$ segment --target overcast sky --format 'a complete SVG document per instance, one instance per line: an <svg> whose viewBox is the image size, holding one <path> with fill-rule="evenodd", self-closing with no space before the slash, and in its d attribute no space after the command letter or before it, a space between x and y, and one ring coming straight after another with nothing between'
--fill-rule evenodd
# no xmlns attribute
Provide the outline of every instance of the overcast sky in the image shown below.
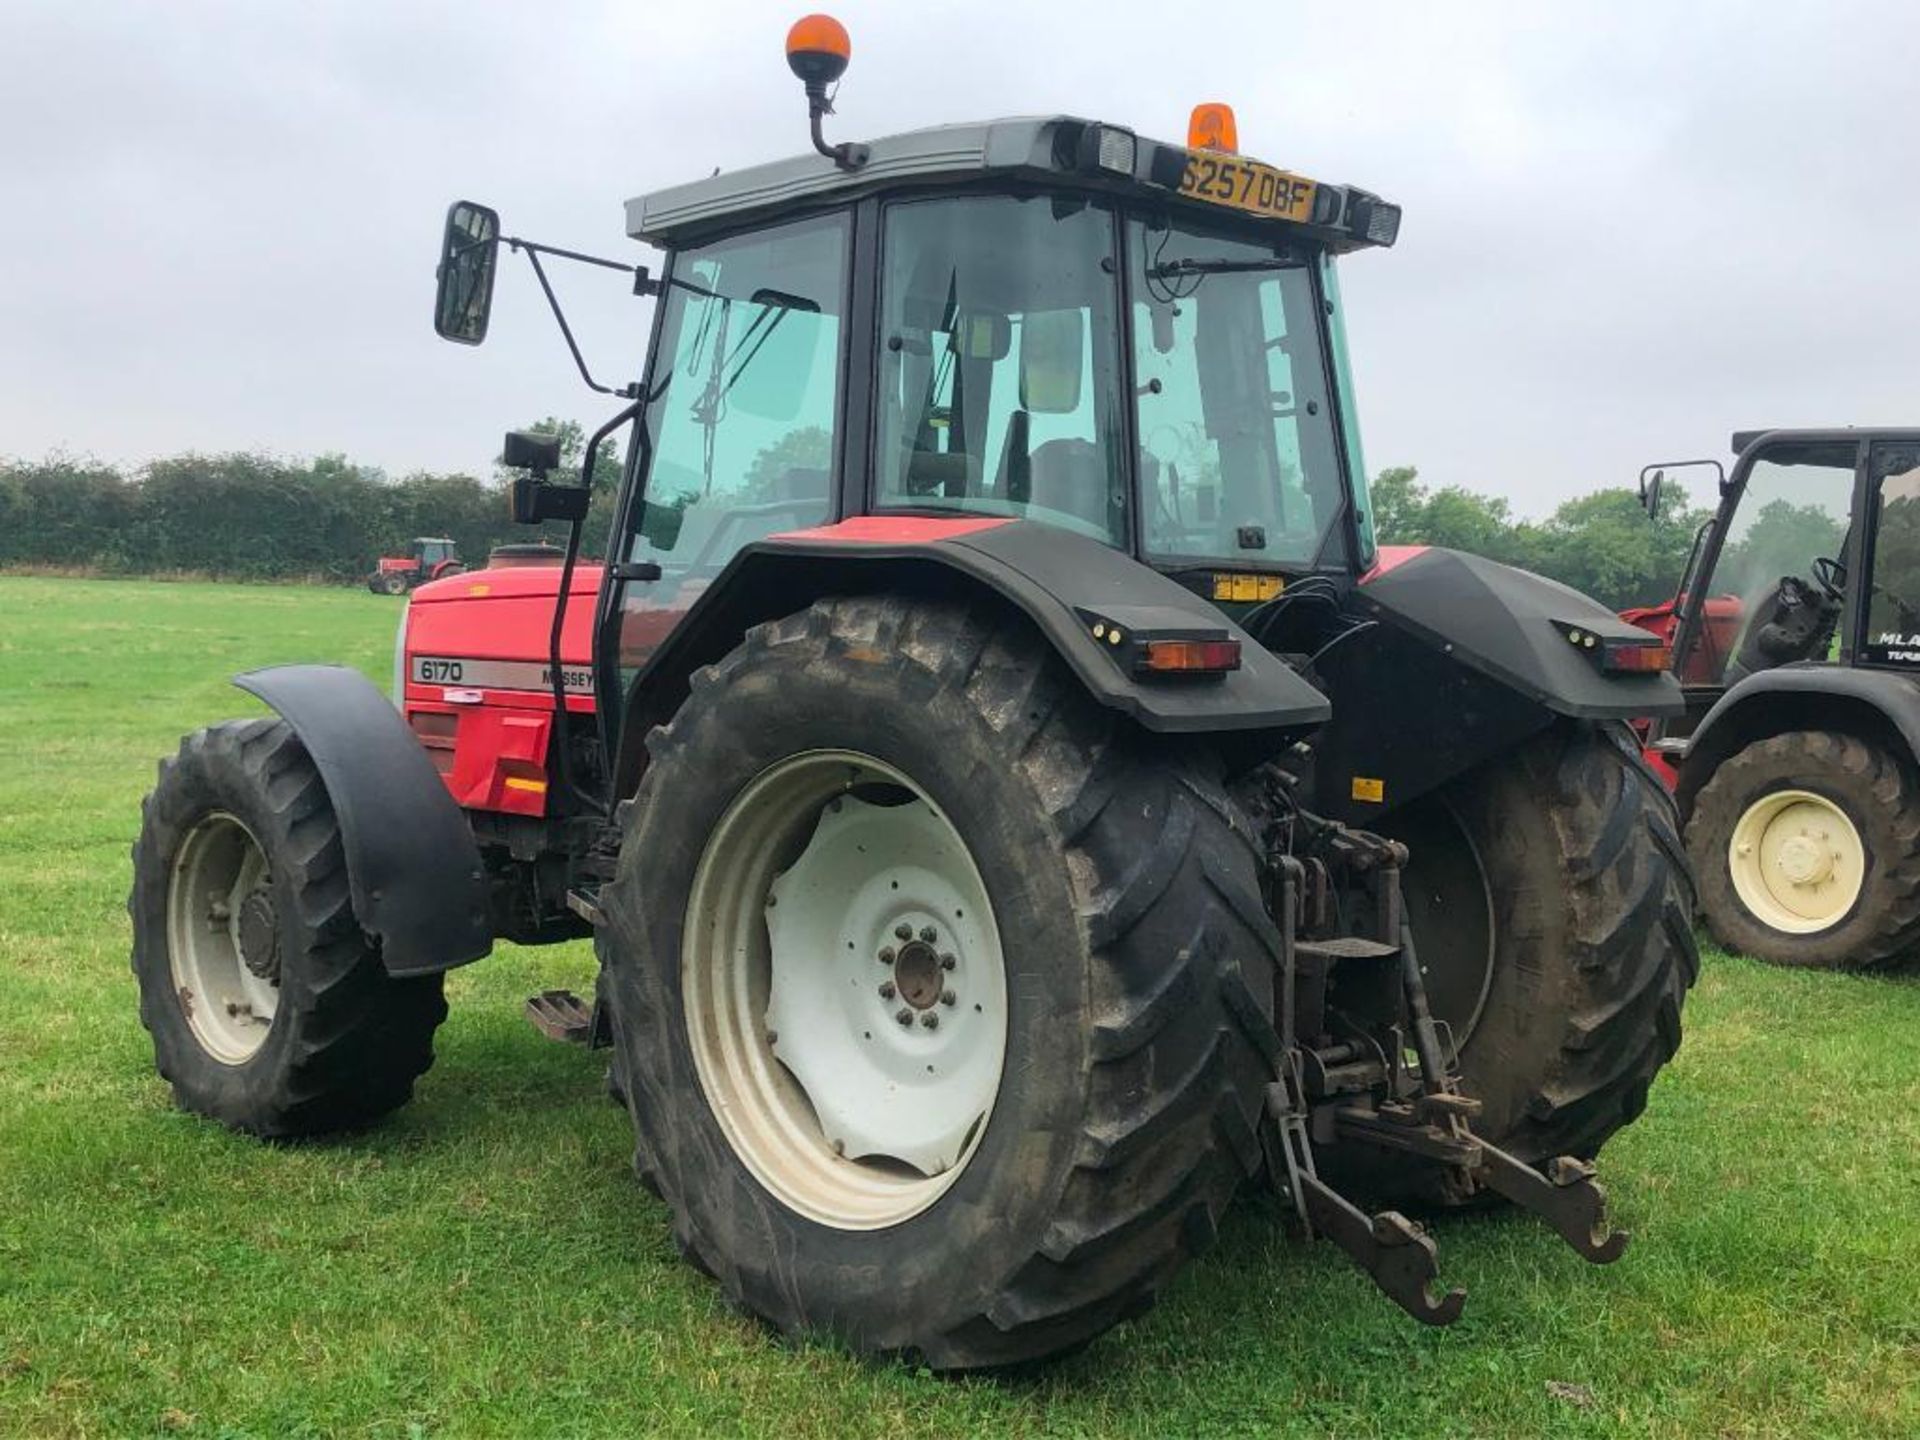
<svg viewBox="0 0 1920 1440"><path fill-rule="evenodd" d="M1215 0L1207 5L861 1L838 6L855 46L832 131L843 139L1002 114L1072 111L1178 141L1196 100L1234 105L1243 149L1274 164L1379 191L1407 208L1398 247L1349 259L1344 272L1368 462L1507 495L1524 514L1604 484L1630 484L1642 461L1721 452L1731 429L1760 424L1920 423L1920 289L1913 278L1920 217L1920 113L1912 102L1920 13L1916 4L1392 3ZM647 189L805 149L805 104L780 52L798 5L620 3L85 3L0 0L0 453L35 457L55 447L129 463L189 448L345 453L386 469L485 469L504 430L549 413L596 423L611 408L581 388L521 260L503 271L489 344L472 351L436 341L428 317L443 207L457 195L495 204L510 232L636 260L621 202ZM612 274L579 270L560 280L593 362L610 377L631 378L643 358L646 310Z"/></svg>

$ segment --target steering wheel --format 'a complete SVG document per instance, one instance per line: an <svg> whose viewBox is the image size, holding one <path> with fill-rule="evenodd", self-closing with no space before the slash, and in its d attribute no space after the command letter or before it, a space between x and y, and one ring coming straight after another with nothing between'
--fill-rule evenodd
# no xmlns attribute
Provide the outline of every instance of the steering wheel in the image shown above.
<svg viewBox="0 0 1920 1440"><path fill-rule="evenodd" d="M1847 574L1844 564L1836 558L1818 557L1812 561L1811 568L1814 578L1829 599L1838 600L1842 598L1847 578Z"/></svg>

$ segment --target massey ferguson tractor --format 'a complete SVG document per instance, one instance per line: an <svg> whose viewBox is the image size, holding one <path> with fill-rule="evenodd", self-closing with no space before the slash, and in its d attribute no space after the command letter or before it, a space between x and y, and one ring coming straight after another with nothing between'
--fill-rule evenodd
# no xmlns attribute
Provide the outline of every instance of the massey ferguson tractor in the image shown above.
<svg viewBox="0 0 1920 1440"><path fill-rule="evenodd" d="M410 553L404 556L380 557L374 572L367 577L368 589L377 594L400 595L424 583L464 572L465 568L457 553L455 541L444 537L419 537L412 541Z"/></svg>
<svg viewBox="0 0 1920 1440"><path fill-rule="evenodd" d="M1920 429L1850 429L1746 431L1733 436L1734 465L1730 475L1715 461L1680 462L1709 469L1718 481L1719 509L1699 533L1674 600L1623 617L1671 640L1687 703L1685 713L1651 721L1648 757L1674 783L1706 921L1722 945L1774 963L1844 969L1911 967L1920 962ZM1670 464L1643 473L1642 496L1654 511Z"/></svg>
<svg viewBox="0 0 1920 1440"><path fill-rule="evenodd" d="M509 436L514 514L570 526L563 563L492 567L423 586L410 600L390 699L349 669L303 664L238 677L275 715L200 729L161 770L135 851L134 962L160 1069L185 1107L259 1136L305 1135L364 1124L407 1100L445 1012L441 976L493 946L593 937L599 976L591 1002L555 992L529 1002L544 1030L611 1051L610 1086L632 1114L639 1178L664 1201L679 1246L733 1300L781 1329L961 1371L1064 1353L1148 1306L1215 1231L1243 1183L1273 1186L1307 1233L1331 1239L1417 1320L1454 1320L1465 1292L1436 1289L1435 1244L1400 1208L1512 1201L1596 1263L1620 1256L1591 1160L1644 1107L1695 972L1691 892L1671 801L1624 722L1682 709L1665 643L1563 586L1460 553L1374 544L1335 261L1395 241L1397 206L1239 155L1225 107L1202 106L1185 146L1072 116L1008 119L830 145L820 130L849 46L838 24L809 16L789 36L789 62L808 89L815 154L701 179L629 202L627 231L665 254L656 271L504 236L491 209L454 204L439 258L438 331L479 342L503 253L603 264L655 302L645 368L584 454L624 427L627 462L604 565L578 561L588 489L555 479L551 438Z"/></svg>

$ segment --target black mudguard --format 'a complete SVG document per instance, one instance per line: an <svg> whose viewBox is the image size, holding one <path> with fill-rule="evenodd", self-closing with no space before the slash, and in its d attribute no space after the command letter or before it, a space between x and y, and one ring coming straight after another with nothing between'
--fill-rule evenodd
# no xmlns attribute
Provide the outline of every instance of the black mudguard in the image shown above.
<svg viewBox="0 0 1920 1440"><path fill-rule="evenodd" d="M1841 668L1831 664L1808 662L1762 671L1737 683L1716 701L1689 737L1676 792L1683 813L1690 813L1694 797L1720 763L1759 738L1792 730L1820 729L1841 731L1903 748L1908 757L1920 756L1920 677L1886 670Z"/></svg>
<svg viewBox="0 0 1920 1440"><path fill-rule="evenodd" d="M677 709L693 671L724 656L757 623L800 611L824 596L894 591L957 599L982 593L998 597L1031 620L1096 700L1129 716L1150 732L1225 734L1266 750L1312 730L1333 712L1326 696L1247 635L1211 603L1108 545L1052 526L1018 520L975 527L911 520L891 536L885 523L868 519L775 538L744 547L701 596L637 678L621 734L616 784L623 795L637 782L645 732ZM1241 642L1241 668L1222 677L1202 680L1144 680L1117 664L1115 649L1094 636L1093 625L1118 620L1139 628L1221 631Z"/></svg>
<svg viewBox="0 0 1920 1440"><path fill-rule="evenodd" d="M1683 691L1672 675L1606 675L1599 670L1587 648L1568 641L1570 629L1604 638L1651 638L1586 596L1556 582L1478 557L1438 548L1394 552L1358 586L1352 605L1375 624L1333 648L1315 668L1334 703L1334 718L1316 741L1315 808L1349 822L1364 823L1415 801L1564 717L1594 723L1682 712Z"/></svg>
<svg viewBox="0 0 1920 1440"><path fill-rule="evenodd" d="M379 939L385 967L396 977L440 972L487 955L492 941L482 863L470 827L425 752L391 702L357 671L333 665L290 665L259 670L236 676L233 683L267 703L293 728L317 766L340 824L354 915L362 928Z"/></svg>
<svg viewBox="0 0 1920 1440"><path fill-rule="evenodd" d="M1626 719L1682 713L1685 706L1680 685L1670 674L1610 675L1600 672L1587 651L1567 639L1570 628L1604 639L1652 639L1648 632L1627 623L1588 596L1552 580L1473 555L1428 547L1364 580L1357 593L1361 613L1402 630L1555 714L1587 720Z"/></svg>

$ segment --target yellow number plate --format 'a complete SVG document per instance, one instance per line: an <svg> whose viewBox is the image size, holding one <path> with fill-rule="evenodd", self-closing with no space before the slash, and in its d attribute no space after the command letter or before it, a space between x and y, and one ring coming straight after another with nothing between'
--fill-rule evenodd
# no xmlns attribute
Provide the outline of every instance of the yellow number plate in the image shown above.
<svg viewBox="0 0 1920 1440"><path fill-rule="evenodd" d="M1185 196L1258 215L1293 221L1309 220L1317 187L1314 181L1256 162L1225 154L1194 152L1189 155L1177 190Z"/></svg>

